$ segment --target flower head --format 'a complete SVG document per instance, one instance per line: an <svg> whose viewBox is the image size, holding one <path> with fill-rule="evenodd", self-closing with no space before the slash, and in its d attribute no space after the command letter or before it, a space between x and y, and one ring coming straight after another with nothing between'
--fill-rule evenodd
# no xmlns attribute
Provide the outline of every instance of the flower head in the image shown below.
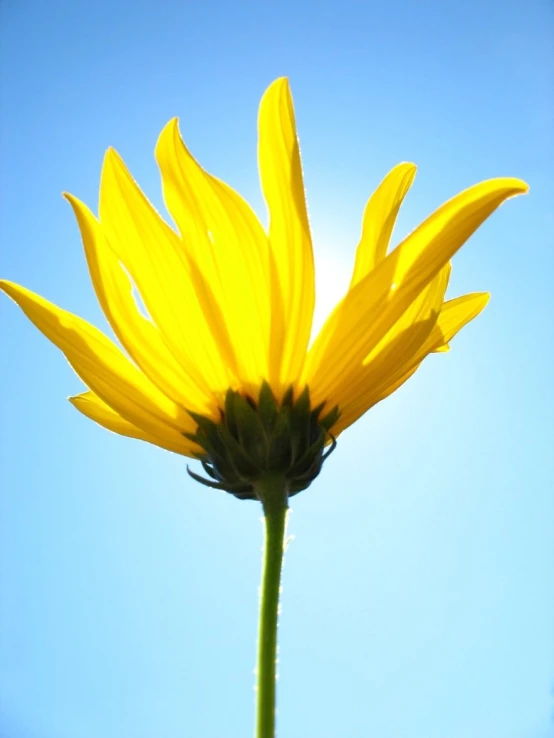
<svg viewBox="0 0 554 738"><path fill-rule="evenodd" d="M258 153L261 184L270 216L267 233L247 203L227 185L202 169L182 142L176 119L169 122L160 135L155 154L162 174L164 200L178 230L171 228L149 203L114 150L107 151L102 172L98 219L79 199L66 194L78 221L93 285L99 302L124 351L92 325L11 281L0 281L0 286L50 340L59 347L89 390L69 400L85 415L111 431L143 440L184 455L201 458L214 483L240 496L251 496L253 479L281 462L293 492L304 488L319 471L328 444L370 408L404 383L431 352L445 351L454 335L486 306L488 293L474 293L445 301L452 256L503 200L526 191L526 183L514 178L491 179L472 186L444 204L389 253L389 242L397 214L415 175L415 166L404 162L390 171L367 204L350 287L309 347L315 296L313 255L292 101L287 80L278 78L267 90L260 104Z"/></svg>

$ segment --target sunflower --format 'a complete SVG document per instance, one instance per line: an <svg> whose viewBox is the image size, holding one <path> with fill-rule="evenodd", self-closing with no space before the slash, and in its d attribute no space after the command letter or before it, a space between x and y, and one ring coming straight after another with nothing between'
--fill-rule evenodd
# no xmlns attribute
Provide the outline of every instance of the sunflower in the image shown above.
<svg viewBox="0 0 554 738"><path fill-rule="evenodd" d="M489 294L473 293L445 301L452 255L504 200L527 190L526 183L514 178L489 179L466 190L444 204L389 253L389 242L399 208L413 181L417 167L402 162L387 175L366 205L350 288L309 347L315 296L314 264L292 100L287 79L277 79L267 90L260 104L258 154L261 185L270 216L267 232L249 206L233 189L201 168L180 138L177 119L171 120L160 134L155 155L161 171L164 200L178 230L171 228L152 207L113 148L107 151L102 170L98 218L73 195L65 195L75 211L96 296L123 350L92 325L11 281L0 281L0 286L63 354L89 390L68 399L80 412L107 429L194 458L207 455L197 436L203 418L220 425L230 393L257 408L262 387L269 387L279 409L308 389L310 408L319 408L318 419L333 411L332 424L325 429L334 438L411 377L429 353L445 351L456 333L483 310Z"/></svg>
<svg viewBox="0 0 554 738"><path fill-rule="evenodd" d="M277 609L287 498L311 484L341 432L408 380L431 352L445 352L455 334L485 308L488 293L473 293L445 301L452 256L493 211L508 198L527 191L527 184L515 178L489 179L469 188L445 203L390 252L389 243L399 209L417 171L411 163L401 163L388 174L367 203L350 286L310 345L315 296L314 264L292 100L287 79L277 79L266 91L260 104L258 157L261 186L270 216L267 231L246 202L232 188L206 172L191 155L180 137L177 120L170 121L159 136L155 155L161 171L164 201L177 229L169 226L150 204L115 151L107 150L102 171L98 218L74 196L66 194L77 219L96 296L121 348L91 324L13 282L0 281L0 285L38 328L63 353L88 390L68 399L81 413L107 429L201 461L210 479L194 478L242 497L262 501L267 525L261 609L258 672L258 738L273 736L274 722Z"/></svg>

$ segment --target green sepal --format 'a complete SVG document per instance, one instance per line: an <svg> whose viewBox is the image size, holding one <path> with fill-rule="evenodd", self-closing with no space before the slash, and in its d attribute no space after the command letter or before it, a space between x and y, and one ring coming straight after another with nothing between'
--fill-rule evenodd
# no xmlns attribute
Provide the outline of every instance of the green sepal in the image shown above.
<svg viewBox="0 0 554 738"><path fill-rule="evenodd" d="M321 430L319 438L310 446L306 449L300 458L296 461L294 466L295 472L301 475L305 474L312 465L314 459L321 455L325 444L325 433Z"/></svg>
<svg viewBox="0 0 554 738"><path fill-rule="evenodd" d="M204 478L192 471L190 469L187 464L187 473L196 481L202 484L211 488L225 491L229 491L228 485L223 483L213 482Z"/></svg>
<svg viewBox="0 0 554 738"><path fill-rule="evenodd" d="M210 477L216 481L221 483L225 483L225 479L222 476L217 470L218 469L205 460L201 460L201 463L204 470Z"/></svg>
<svg viewBox="0 0 554 738"><path fill-rule="evenodd" d="M257 472L258 468L255 462L235 437L224 427L220 427L219 431L222 441L226 446L228 453L228 460L227 464L237 476L255 476Z"/></svg>
<svg viewBox="0 0 554 738"><path fill-rule="evenodd" d="M261 421L266 433L270 433L272 430L276 421L279 411L276 399L268 382L265 380L262 384L260 391L258 407L258 412Z"/></svg>
<svg viewBox="0 0 554 738"><path fill-rule="evenodd" d="M197 424L200 429L209 436L213 432L213 428L217 425L214 421L200 414L196 413L192 411L187 411L191 417Z"/></svg>
<svg viewBox="0 0 554 738"><path fill-rule="evenodd" d="M312 418L316 421L318 421L319 416L325 405L325 401L323 401L312 410L311 409L311 414Z"/></svg>
<svg viewBox="0 0 554 738"><path fill-rule="evenodd" d="M294 390L292 385L290 385L285 392L282 399L281 404L282 407L292 407L293 403Z"/></svg>
<svg viewBox="0 0 554 738"><path fill-rule="evenodd" d="M241 499L253 499L250 486L243 483L239 483L232 485L225 483L212 482L211 480L206 479L195 473L187 466L187 473L194 479L203 485L218 490L228 492Z"/></svg>
<svg viewBox="0 0 554 738"><path fill-rule="evenodd" d="M190 411L190 415L197 424L196 433L182 433L185 437L197 444L204 452L196 454L210 480L189 471L192 477L206 486L224 490L241 499L256 499L260 481L270 475L284 475L290 494L295 494L304 489L319 475L323 463L336 446L336 442L329 430L340 416L337 406L320 418L326 403L311 408L309 388L305 387L295 400L292 384L285 392L279 404L268 383L261 384L258 401L231 389L227 391L218 423ZM325 449L329 436L332 440L331 448Z"/></svg>
<svg viewBox="0 0 554 738"><path fill-rule="evenodd" d="M301 476L293 478L295 479L289 484L290 494L292 495L297 493L306 489L319 474L322 467L320 460L315 459L308 472Z"/></svg>
<svg viewBox="0 0 554 738"><path fill-rule="evenodd" d="M235 436L237 435L237 426L234 407L235 405L235 397L236 393L229 389L226 393L224 405L224 421L231 434Z"/></svg>
<svg viewBox="0 0 554 738"><path fill-rule="evenodd" d="M269 443L269 448L268 471L273 472L278 472L286 470L290 465L292 460L290 410L288 406L283 406L280 411L274 426Z"/></svg>
<svg viewBox="0 0 554 738"><path fill-rule="evenodd" d="M332 441L330 446L325 452L322 456L322 461L324 461L332 454L335 449L337 445L337 441L333 435L329 433L331 440Z"/></svg>
<svg viewBox="0 0 554 738"><path fill-rule="evenodd" d="M291 408L290 415L291 451L291 461L293 465L296 460L302 453L310 441L309 437L310 431L310 399L308 386L306 386Z"/></svg>
<svg viewBox="0 0 554 738"><path fill-rule="evenodd" d="M341 414L337 405L318 422L324 427L326 431L329 431L336 422Z"/></svg>
<svg viewBox="0 0 554 738"><path fill-rule="evenodd" d="M240 395L236 393L234 404L234 412L236 421L238 436L238 441L243 449L248 449L248 454L256 465L263 467L267 462L268 450L265 432L259 414L251 406L247 400Z"/></svg>
<svg viewBox="0 0 554 738"><path fill-rule="evenodd" d="M200 429L197 434L196 441L206 451L209 458L210 459L219 466L228 465L230 462L226 446L218 437L217 425L214 432L216 433L209 436Z"/></svg>

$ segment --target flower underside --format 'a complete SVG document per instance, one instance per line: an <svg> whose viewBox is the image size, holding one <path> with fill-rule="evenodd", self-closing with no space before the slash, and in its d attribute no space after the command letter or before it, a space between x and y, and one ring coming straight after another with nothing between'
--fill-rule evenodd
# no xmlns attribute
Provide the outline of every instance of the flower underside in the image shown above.
<svg viewBox="0 0 554 738"><path fill-rule="evenodd" d="M182 140L176 118L163 128L154 151L162 176L163 199L174 226L168 224L147 199L115 150L107 150L102 170L98 216L73 195L65 194L76 216L96 297L119 345L91 324L12 281L0 280L0 289L16 302L38 329L63 352L87 390L69 400L81 413L110 431L192 458L200 456L213 485L248 498L264 476L276 469L286 474L291 494L305 488L320 470L325 448L366 412L401 387L433 353L447 351L454 336L483 310L490 296L480 291L446 299L452 258L474 232L506 199L527 191L527 184L510 176L486 180L463 191L443 204L392 249L391 238L399 210L415 178L416 166L409 162L400 163L386 175L366 204L350 285L311 342L315 302L314 260L292 96L286 78L275 80L263 95L258 116L258 161L261 187L268 214L267 229L239 193L201 167ZM328 418L324 412L340 407L340 417Z"/></svg>
<svg viewBox="0 0 554 738"><path fill-rule="evenodd" d="M227 491L240 499L258 499L255 490L256 483L271 475L282 475L286 479L289 497L306 489L321 471L323 463L337 444L330 430L339 417L338 406L323 414L325 402L311 408L309 388L306 386L296 399L291 385L279 404L268 383L263 382L257 400L230 389L226 393L224 407L220 411L220 421L216 422L202 415L190 412L198 427L196 432L183 434L203 449L203 453L197 455L210 479L206 479L188 470L191 477L208 486ZM324 449L331 442L329 449Z"/></svg>

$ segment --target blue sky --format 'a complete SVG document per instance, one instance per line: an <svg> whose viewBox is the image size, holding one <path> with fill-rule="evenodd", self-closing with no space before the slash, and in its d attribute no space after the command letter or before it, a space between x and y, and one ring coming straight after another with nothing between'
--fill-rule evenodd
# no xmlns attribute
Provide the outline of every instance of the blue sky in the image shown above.
<svg viewBox="0 0 554 738"><path fill-rule="evenodd" d="M493 296L486 312L454 341L451 354L432 357L409 383L343 435L321 478L292 502L280 637L279 738L358 736L384 738L547 738L554 735L554 652L552 391L553 139L551 8L544 2L312 2L49 2L5 0L1 9L2 127L1 273L104 328L106 323L94 299L74 218L59 193L67 189L95 208L102 155L109 145L116 147L153 203L163 207L152 148L165 121L178 114L186 142L205 167L237 188L265 219L256 170L256 111L263 89L277 76L289 75L295 101L318 271L318 321L347 285L366 199L390 167L402 160L415 161L420 171L396 227L397 241L445 199L482 178L508 175L527 179L532 193L503 206L455 258L451 294L489 289ZM62 357L4 296L0 301L2 437L0 671L0 735L10 738L243 738L253 733L255 639L262 530L259 507L198 486L186 476L185 460L149 446L109 434L78 415L65 398L82 387Z"/></svg>

